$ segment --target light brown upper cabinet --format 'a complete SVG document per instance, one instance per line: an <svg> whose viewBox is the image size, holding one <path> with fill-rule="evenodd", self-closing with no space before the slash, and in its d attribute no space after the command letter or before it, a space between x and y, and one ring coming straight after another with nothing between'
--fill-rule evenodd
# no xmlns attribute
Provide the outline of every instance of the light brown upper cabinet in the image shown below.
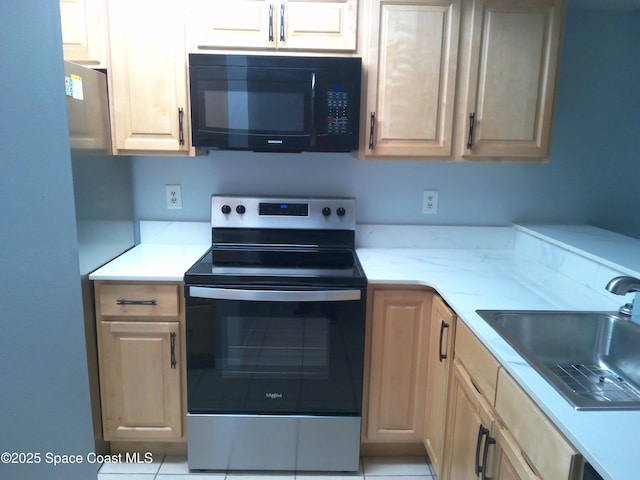
<svg viewBox="0 0 640 480"><path fill-rule="evenodd" d="M548 157L565 0L373 0L366 4L363 58L367 79L365 107L362 112L360 158L404 158L450 160L544 160Z"/></svg>
<svg viewBox="0 0 640 480"><path fill-rule="evenodd" d="M548 156L549 152L557 70L564 10L564 0L474 0L463 16L463 32L468 34L461 48L461 84L458 115L458 155L464 159L471 159L493 157L527 159L540 159Z"/></svg>
<svg viewBox="0 0 640 480"><path fill-rule="evenodd" d="M313 0L211 0L191 0L188 4L188 20L189 50L194 52L210 49L271 49L356 51L357 15L358 0L317 1Z"/></svg>
<svg viewBox="0 0 640 480"><path fill-rule="evenodd" d="M60 0L61 23L64 59L82 65L93 68L108 68L108 59L106 35L106 13L105 0Z"/></svg>
<svg viewBox="0 0 640 480"><path fill-rule="evenodd" d="M367 3L368 10L364 12L370 35L364 44L363 61L367 73L366 94L366 110L363 115L360 154L360 158L391 157L449 157L452 151L451 146L458 50L461 0L374 0Z"/></svg>
<svg viewBox="0 0 640 480"><path fill-rule="evenodd" d="M164 0L151 3L140 0L108 0L110 53L109 90L114 154L190 154L190 141L186 49L184 35L184 9L182 0Z"/></svg>

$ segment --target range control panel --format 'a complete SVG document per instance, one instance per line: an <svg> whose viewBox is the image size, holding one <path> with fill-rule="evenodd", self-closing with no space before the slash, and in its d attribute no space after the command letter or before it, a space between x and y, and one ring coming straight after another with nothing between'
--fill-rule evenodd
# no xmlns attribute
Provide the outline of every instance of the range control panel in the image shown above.
<svg viewBox="0 0 640 480"><path fill-rule="evenodd" d="M228 195L212 195L211 208L211 222L212 228L270 228L355 230L355 212L356 200L352 197L259 197Z"/></svg>

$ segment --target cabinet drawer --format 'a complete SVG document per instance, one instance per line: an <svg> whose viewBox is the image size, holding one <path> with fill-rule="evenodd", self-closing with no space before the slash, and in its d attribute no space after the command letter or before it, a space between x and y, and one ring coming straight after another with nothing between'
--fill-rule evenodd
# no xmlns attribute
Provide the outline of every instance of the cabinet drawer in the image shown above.
<svg viewBox="0 0 640 480"><path fill-rule="evenodd" d="M179 293L177 284L167 285L137 284L105 284L98 285L96 289L98 311L104 317L158 317L163 318L179 316Z"/></svg>
<svg viewBox="0 0 640 480"><path fill-rule="evenodd" d="M543 479L574 479L578 477L581 463L581 458L579 454L507 372L501 369L499 373L496 396L495 411L520 447L521 452L526 452L526 458L533 466Z"/></svg>
<svg viewBox="0 0 640 480"><path fill-rule="evenodd" d="M469 373L473 381L476 386L488 400L492 406L495 398L497 378L499 363L463 322L459 320L456 327L455 348L455 356L464 366Z"/></svg>

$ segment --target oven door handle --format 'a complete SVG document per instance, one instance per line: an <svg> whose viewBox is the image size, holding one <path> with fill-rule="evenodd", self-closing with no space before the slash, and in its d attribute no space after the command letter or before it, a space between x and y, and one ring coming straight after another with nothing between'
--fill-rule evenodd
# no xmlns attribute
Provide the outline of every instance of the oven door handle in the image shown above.
<svg viewBox="0 0 640 480"><path fill-rule="evenodd" d="M236 289L209 287L189 286L189 296L196 298L201 298L225 300L256 301L287 302L310 302L333 301L352 301L361 299L361 290L354 289L342 290L307 290L303 291L291 290L266 290Z"/></svg>

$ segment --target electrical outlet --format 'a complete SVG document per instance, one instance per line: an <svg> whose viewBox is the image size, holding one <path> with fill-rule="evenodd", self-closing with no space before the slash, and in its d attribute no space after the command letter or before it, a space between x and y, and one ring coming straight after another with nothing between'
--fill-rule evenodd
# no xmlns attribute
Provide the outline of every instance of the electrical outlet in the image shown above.
<svg viewBox="0 0 640 480"><path fill-rule="evenodd" d="M166 209L182 209L182 200L181 185L175 184L165 185L166 191Z"/></svg>
<svg viewBox="0 0 640 480"><path fill-rule="evenodd" d="M439 190L423 190L423 201L422 210L423 214L437 214L438 208L438 204Z"/></svg>

